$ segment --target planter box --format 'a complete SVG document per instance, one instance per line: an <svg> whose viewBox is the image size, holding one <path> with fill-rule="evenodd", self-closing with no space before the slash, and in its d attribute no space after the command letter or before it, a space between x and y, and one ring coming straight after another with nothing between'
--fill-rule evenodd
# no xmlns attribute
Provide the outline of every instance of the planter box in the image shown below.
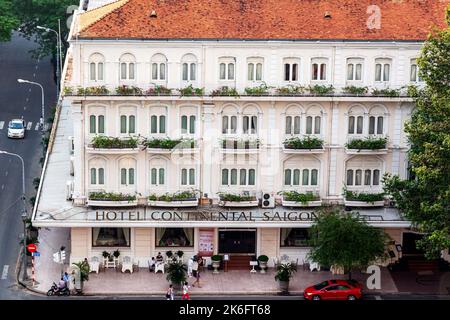
<svg viewBox="0 0 450 320"><path fill-rule="evenodd" d="M148 202L148 206L161 207L194 207L198 206L198 199L194 199L196 200L175 201L167 201L149 200Z"/></svg>
<svg viewBox="0 0 450 320"><path fill-rule="evenodd" d="M348 200L344 200L344 202L345 206L350 207L383 207L384 205L384 200L371 202L358 201Z"/></svg>
<svg viewBox="0 0 450 320"><path fill-rule="evenodd" d="M289 207L318 207L322 205L322 200L310 201L309 201L306 203L291 201L289 201L282 199L282 206Z"/></svg>
<svg viewBox="0 0 450 320"><path fill-rule="evenodd" d="M324 148L312 149L294 149L286 148L283 144L283 152L287 154L320 154L324 153Z"/></svg>
<svg viewBox="0 0 450 320"><path fill-rule="evenodd" d="M226 207L255 207L259 205L259 201L257 200L253 200L251 201L221 201L219 202L219 206Z"/></svg>
<svg viewBox="0 0 450 320"><path fill-rule="evenodd" d="M88 200L87 203L88 206L108 207L128 207L137 206L138 203L137 200L129 201L117 201L99 200Z"/></svg>
<svg viewBox="0 0 450 320"><path fill-rule="evenodd" d="M386 149L350 149L346 148L345 150L347 154L351 154L368 155L374 155L387 154L388 150Z"/></svg>
<svg viewBox="0 0 450 320"><path fill-rule="evenodd" d="M136 154L139 152L139 148L110 148L112 149L106 148L100 148L86 147L86 152L89 154Z"/></svg>

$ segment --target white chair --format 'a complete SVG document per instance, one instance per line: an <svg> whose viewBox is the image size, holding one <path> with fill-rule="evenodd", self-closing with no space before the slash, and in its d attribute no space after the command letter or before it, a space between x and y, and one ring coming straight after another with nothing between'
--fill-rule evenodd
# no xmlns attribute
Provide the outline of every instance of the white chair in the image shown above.
<svg viewBox="0 0 450 320"><path fill-rule="evenodd" d="M99 271L99 267L100 265L99 258L95 256L93 258L92 256L89 263L90 271L91 272L96 272L98 275Z"/></svg>
<svg viewBox="0 0 450 320"><path fill-rule="evenodd" d="M157 271L162 271L163 275L165 273L164 266L165 266L164 262L156 262L155 267L155 273L159 272Z"/></svg>
<svg viewBox="0 0 450 320"><path fill-rule="evenodd" d="M132 260L129 256L125 256L122 261L122 272L130 271L130 273L133 273L133 265Z"/></svg>

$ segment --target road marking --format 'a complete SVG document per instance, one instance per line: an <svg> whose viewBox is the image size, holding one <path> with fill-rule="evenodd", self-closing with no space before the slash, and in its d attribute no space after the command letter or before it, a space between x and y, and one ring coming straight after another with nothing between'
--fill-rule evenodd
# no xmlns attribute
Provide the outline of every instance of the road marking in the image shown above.
<svg viewBox="0 0 450 320"><path fill-rule="evenodd" d="M29 100L28 96L26 99L27 103Z"/></svg>
<svg viewBox="0 0 450 320"><path fill-rule="evenodd" d="M375 300L382 300L381 296L377 295L373 296L375 297Z"/></svg>
<svg viewBox="0 0 450 320"><path fill-rule="evenodd" d="M2 278L0 279L4 280L7 279L8 272L9 268L9 265L4 265L2 274Z"/></svg>
<svg viewBox="0 0 450 320"><path fill-rule="evenodd" d="M4 123L4 121L0 121L0 130L2 130L4 126L5 121Z"/></svg>
<svg viewBox="0 0 450 320"><path fill-rule="evenodd" d="M25 105L24 110L26 110L26 106Z"/></svg>
<svg viewBox="0 0 450 320"><path fill-rule="evenodd" d="M39 122L37 122L35 127L35 131L37 131L39 128Z"/></svg>
<svg viewBox="0 0 450 320"><path fill-rule="evenodd" d="M28 122L27 124L27 128L25 129L30 130L32 126L32 122Z"/></svg>
<svg viewBox="0 0 450 320"><path fill-rule="evenodd" d="M4 187L4 184L2 184L1 188L3 191Z"/></svg>
<svg viewBox="0 0 450 320"><path fill-rule="evenodd" d="M6 171L5 174L5 176L8 176L8 171Z"/></svg>
<svg viewBox="0 0 450 320"><path fill-rule="evenodd" d="M31 88L30 87L29 92L31 92Z"/></svg>
<svg viewBox="0 0 450 320"><path fill-rule="evenodd" d="M35 77L35 75L37 74L33 73L33 77ZM37 69L37 68L36 67L36 69Z"/></svg>

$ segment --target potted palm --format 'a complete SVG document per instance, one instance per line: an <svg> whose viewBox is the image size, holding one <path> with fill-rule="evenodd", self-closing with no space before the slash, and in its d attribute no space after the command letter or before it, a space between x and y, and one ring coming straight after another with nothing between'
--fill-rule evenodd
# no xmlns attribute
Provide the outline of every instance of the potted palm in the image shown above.
<svg viewBox="0 0 450 320"><path fill-rule="evenodd" d="M172 284L175 290L180 290L182 286L182 284L186 281L187 277L187 267L181 262L176 262L169 264L169 265L167 269L167 275L166 279Z"/></svg>
<svg viewBox="0 0 450 320"><path fill-rule="evenodd" d="M79 274L80 287L79 290L80 294L83 290L83 285L84 281L88 281L89 279L89 275L90 269L89 264L87 260L86 260L75 263L73 263L77 268L78 269L77 271Z"/></svg>
<svg viewBox="0 0 450 320"><path fill-rule="evenodd" d="M275 280L279 282L279 287L280 289L283 294L287 294L288 293L289 285L290 278L294 275L293 274L296 270L296 268L290 263L283 263L278 266L276 271Z"/></svg>
<svg viewBox="0 0 450 320"><path fill-rule="evenodd" d="M264 255L260 255L257 259L259 263L260 269L261 267L261 273L266 273L267 265L269 259L268 256Z"/></svg>
<svg viewBox="0 0 450 320"><path fill-rule="evenodd" d="M222 258L220 255L214 255L211 257L212 263L212 265L214 269L213 273L217 274L218 272L219 274L218 269L220 266L220 265Z"/></svg>

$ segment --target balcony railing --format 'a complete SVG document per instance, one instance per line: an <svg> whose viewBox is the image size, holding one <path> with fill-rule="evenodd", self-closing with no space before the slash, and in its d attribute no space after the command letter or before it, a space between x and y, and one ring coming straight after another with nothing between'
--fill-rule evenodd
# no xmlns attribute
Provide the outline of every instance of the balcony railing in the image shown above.
<svg viewBox="0 0 450 320"><path fill-rule="evenodd" d="M123 85L113 88L109 88L105 86L79 87L64 86L64 94L68 96L200 96L208 96L212 97L223 96L231 96L235 97L244 96L296 96L313 97L317 96L334 97L387 97L391 98L400 97L412 97L417 90L421 90L416 86L405 86L398 88L374 88L349 86L342 88L339 92L332 86L319 85L305 86L296 86L290 85L278 87L247 87L241 93L232 87L222 86L216 89L207 92L202 88L195 88L191 86L175 89L162 86L156 86L146 89L135 86Z"/></svg>
<svg viewBox="0 0 450 320"><path fill-rule="evenodd" d="M350 207L377 207L384 206L384 202L385 194L376 190L359 191L355 190L344 189L344 200L345 206Z"/></svg>
<svg viewBox="0 0 450 320"><path fill-rule="evenodd" d="M196 192L188 191L185 191L172 194L168 193L161 195L151 194L148 198L148 205L158 207L191 207L198 206L198 197Z"/></svg>
<svg viewBox="0 0 450 320"><path fill-rule="evenodd" d="M376 136L361 137L349 136L348 141L345 145L347 154L382 154L387 153L387 149L388 137Z"/></svg>

